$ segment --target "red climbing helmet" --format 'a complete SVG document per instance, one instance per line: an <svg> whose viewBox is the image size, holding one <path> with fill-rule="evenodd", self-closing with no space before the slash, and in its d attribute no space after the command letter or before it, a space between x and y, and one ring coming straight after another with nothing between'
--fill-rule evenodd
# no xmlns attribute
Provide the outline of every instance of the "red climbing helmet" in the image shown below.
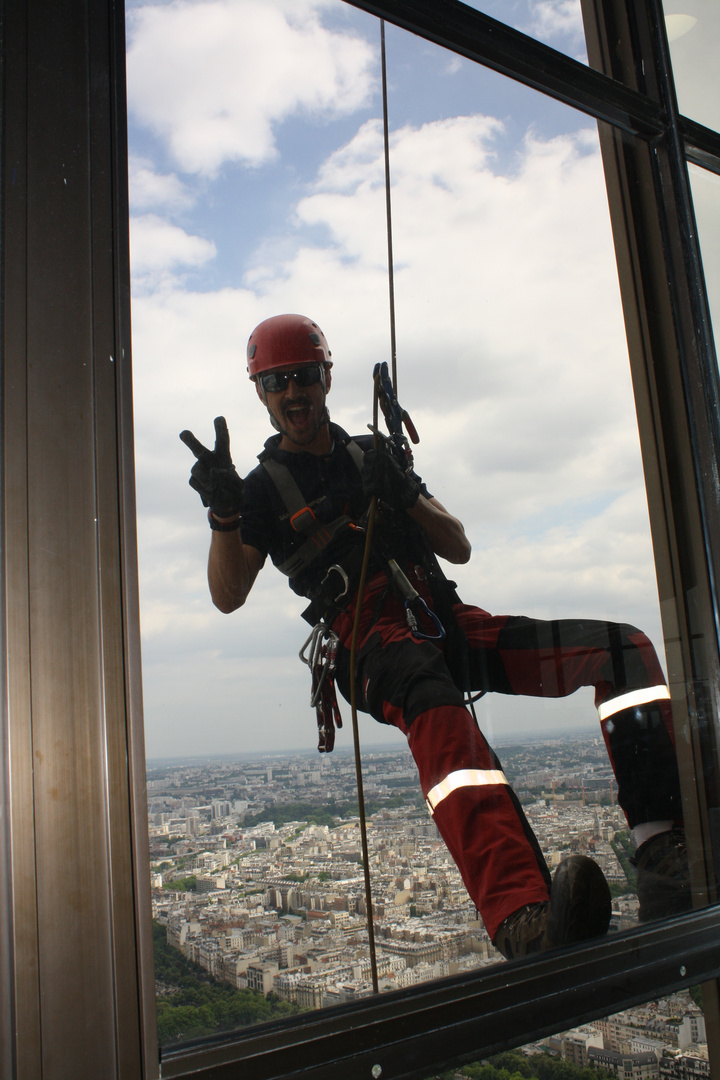
<svg viewBox="0 0 720 1080"><path fill-rule="evenodd" d="M261 373L283 367L297 367L303 364L321 362L331 364L331 354L324 335L319 326L309 318L295 314L283 314L266 319L253 330L248 341L247 352L249 378L255 380Z"/></svg>

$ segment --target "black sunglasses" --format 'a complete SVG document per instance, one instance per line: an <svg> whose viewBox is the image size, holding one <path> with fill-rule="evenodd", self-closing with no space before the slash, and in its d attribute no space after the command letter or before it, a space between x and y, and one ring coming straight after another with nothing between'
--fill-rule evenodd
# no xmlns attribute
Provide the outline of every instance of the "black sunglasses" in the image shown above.
<svg viewBox="0 0 720 1080"><path fill-rule="evenodd" d="M282 392L288 387L291 377L299 388L303 388L317 384L322 379L323 369L323 364L308 364L296 369L272 372L258 376L260 384L265 392Z"/></svg>

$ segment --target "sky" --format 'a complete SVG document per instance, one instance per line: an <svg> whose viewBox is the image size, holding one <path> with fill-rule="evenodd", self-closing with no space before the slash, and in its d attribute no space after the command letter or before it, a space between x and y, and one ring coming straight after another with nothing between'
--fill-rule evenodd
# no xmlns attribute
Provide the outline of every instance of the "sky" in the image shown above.
<svg viewBox="0 0 720 1080"><path fill-rule="evenodd" d="M335 363L328 405L333 419L352 433L362 433L372 418L372 366L391 357L378 21L338 0L181 0L131 3L127 7L133 350L145 729L148 758L314 748L317 743L308 672L297 657L309 629L300 616L304 604L268 563L243 610L227 616L212 608L205 567L210 536L204 509L187 482L193 458L177 436L185 428L211 443L214 416L226 415L237 471L249 473L271 429L244 368L246 338L261 319L289 310L311 316L325 330ZM661 627L624 331L596 128L589 118L389 25L386 29L399 398L421 434L415 464L433 494L463 521L474 550L469 565L448 569L465 601L495 613L620 619L643 627L662 653ZM487 696L478 705L478 721L492 743L517 735L597 725L590 689L561 702ZM585 63L579 4L572 0L499 0L477 6ZM360 716L361 744L403 746L399 733ZM337 743L351 747L350 707L340 702L345 724Z"/></svg>

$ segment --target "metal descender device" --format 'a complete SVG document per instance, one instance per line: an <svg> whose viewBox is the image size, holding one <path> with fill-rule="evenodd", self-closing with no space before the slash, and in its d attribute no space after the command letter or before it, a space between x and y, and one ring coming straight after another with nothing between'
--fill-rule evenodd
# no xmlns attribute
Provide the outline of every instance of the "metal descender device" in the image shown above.
<svg viewBox="0 0 720 1080"><path fill-rule="evenodd" d="M385 417L390 437L384 436L374 425L370 428L376 436L382 439L406 472L413 466L413 456L408 439L416 444L420 441L417 431L408 413L399 404L389 372L387 362L375 364L373 375L378 394L379 405ZM413 586L394 558L385 558L387 571L391 581L403 600L407 622L413 636L420 640L442 640L445 636L445 631L440 620ZM421 616L433 625L434 632L426 633L421 628Z"/></svg>
<svg viewBox="0 0 720 1080"><path fill-rule="evenodd" d="M334 681L339 643L339 637L322 620L314 627L300 650L299 657L311 670L311 707L316 709L318 732L318 751L327 754L333 750L335 741L335 729L343 726L338 704Z"/></svg>

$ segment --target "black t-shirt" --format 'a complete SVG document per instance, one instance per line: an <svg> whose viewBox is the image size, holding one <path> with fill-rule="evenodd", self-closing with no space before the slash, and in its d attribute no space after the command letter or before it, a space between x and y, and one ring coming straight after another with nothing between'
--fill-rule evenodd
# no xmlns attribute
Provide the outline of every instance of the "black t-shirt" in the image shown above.
<svg viewBox="0 0 720 1080"><path fill-rule="evenodd" d="M280 434L270 436L265 445L265 453L289 469L302 494L318 520L328 524L345 514L357 523L368 509L369 498L363 493L359 470L346 448L351 437L338 425L329 423L333 447L328 455L320 456L303 451L291 452L279 450ZM307 537L293 529L288 510L275 484L261 463L244 480L242 542L257 549L265 558L268 554L275 566L280 566L305 543ZM308 595L324 576L331 563L340 562L349 551L364 542L364 534L343 529L313 563L289 579L290 587L300 595ZM393 544L395 558L403 556L396 546L405 547L409 537L415 530L407 514L394 515ZM372 448L373 436L368 434L353 438L363 451ZM425 485L417 478L424 496L430 497Z"/></svg>

